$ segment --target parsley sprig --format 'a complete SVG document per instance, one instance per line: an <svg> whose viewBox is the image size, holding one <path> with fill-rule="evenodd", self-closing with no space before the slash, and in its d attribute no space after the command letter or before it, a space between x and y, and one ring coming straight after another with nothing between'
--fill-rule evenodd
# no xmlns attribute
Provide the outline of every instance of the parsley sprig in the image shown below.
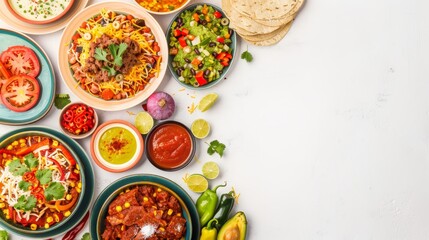
<svg viewBox="0 0 429 240"><path fill-rule="evenodd" d="M252 55L248 50L248 49L241 54L241 59L245 59L247 62L251 62L253 60L253 56Z"/></svg>
<svg viewBox="0 0 429 240"><path fill-rule="evenodd" d="M109 61L107 57L109 53L105 50L101 48L96 48L94 58L100 61L103 61L108 63L108 65L103 67L103 69L107 71L109 76L113 76L117 74L117 71L115 70L115 66L120 67L123 65L123 55L128 47L129 46L125 43L120 43L122 44L110 44L108 47L110 54L112 55L113 61Z"/></svg>

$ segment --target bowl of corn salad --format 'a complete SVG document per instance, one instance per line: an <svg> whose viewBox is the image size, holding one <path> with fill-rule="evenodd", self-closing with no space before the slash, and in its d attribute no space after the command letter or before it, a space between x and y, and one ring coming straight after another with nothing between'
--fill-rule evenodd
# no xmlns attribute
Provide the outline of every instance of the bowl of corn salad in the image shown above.
<svg viewBox="0 0 429 240"><path fill-rule="evenodd" d="M184 8L191 0L135 0L136 3L143 8L148 12L152 14L161 15L165 15L177 12Z"/></svg>

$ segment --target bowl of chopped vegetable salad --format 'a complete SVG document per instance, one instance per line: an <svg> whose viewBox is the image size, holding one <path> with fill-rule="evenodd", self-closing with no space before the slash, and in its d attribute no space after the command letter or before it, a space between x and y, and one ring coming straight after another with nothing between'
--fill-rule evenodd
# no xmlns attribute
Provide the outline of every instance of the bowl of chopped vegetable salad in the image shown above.
<svg viewBox="0 0 429 240"><path fill-rule="evenodd" d="M205 3L205 4L198 3L189 6L184 9L174 17L168 28L167 35L167 40L169 44L169 59L168 66L174 78L182 85L191 89L205 89L214 86L224 78L233 62L236 48L236 34L229 26L229 20L219 7Z"/></svg>

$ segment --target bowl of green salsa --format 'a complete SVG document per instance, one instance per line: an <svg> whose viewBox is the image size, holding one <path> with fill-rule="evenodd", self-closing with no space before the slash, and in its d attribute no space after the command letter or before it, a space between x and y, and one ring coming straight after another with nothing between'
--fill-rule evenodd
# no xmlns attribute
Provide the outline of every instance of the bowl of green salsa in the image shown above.
<svg viewBox="0 0 429 240"><path fill-rule="evenodd" d="M141 135L135 127L126 121L118 120L113 120L104 123L97 128L92 137L90 146L92 159L93 158L97 165L107 171L114 172L122 172L132 168L141 160L144 149L144 141Z"/></svg>

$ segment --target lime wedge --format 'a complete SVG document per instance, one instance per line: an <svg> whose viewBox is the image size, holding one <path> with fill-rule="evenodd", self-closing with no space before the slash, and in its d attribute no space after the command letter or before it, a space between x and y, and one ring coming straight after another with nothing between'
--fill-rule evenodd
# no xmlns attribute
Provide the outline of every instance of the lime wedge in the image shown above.
<svg viewBox="0 0 429 240"><path fill-rule="evenodd" d="M211 180L217 178L219 174L219 168L218 164L212 161L209 161L204 164L202 168L202 172L203 174L206 178Z"/></svg>
<svg viewBox="0 0 429 240"><path fill-rule="evenodd" d="M202 139L206 137L207 137L210 132L210 126L208 122L206 120L202 119L198 119L194 121L191 126L191 131L196 138Z"/></svg>
<svg viewBox="0 0 429 240"><path fill-rule="evenodd" d="M199 193L203 192L208 189L208 181L203 175L199 174L193 174L185 177L184 180L190 190L194 192Z"/></svg>
<svg viewBox="0 0 429 240"><path fill-rule="evenodd" d="M151 115L147 112L139 112L136 116L135 121L135 125L141 134L147 134L152 128L154 124L154 121Z"/></svg>
<svg viewBox="0 0 429 240"><path fill-rule="evenodd" d="M209 93L201 99L198 105L198 109L202 112L204 112L211 108L213 104L214 104L218 97L218 94L214 93Z"/></svg>

